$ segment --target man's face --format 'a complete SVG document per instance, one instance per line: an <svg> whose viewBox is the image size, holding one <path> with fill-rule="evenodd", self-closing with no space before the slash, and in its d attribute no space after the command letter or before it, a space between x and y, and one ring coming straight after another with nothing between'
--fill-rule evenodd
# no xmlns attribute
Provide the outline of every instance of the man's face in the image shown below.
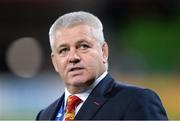
<svg viewBox="0 0 180 121"><path fill-rule="evenodd" d="M54 67L64 81L67 88L68 89L81 89L77 91L81 91L87 87L94 82L94 80L102 74L105 70L105 65L103 65L107 62L108 56L108 47L106 43L102 44L99 43L92 35L92 30L90 26L86 25L79 25L77 26L70 27L68 28L64 28L57 30L55 37L54 46L54 50L51 55Z"/></svg>

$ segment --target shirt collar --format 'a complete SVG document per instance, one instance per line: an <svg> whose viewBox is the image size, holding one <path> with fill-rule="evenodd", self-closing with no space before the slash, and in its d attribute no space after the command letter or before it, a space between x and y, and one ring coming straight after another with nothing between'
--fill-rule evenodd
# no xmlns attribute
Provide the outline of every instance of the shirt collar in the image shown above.
<svg viewBox="0 0 180 121"><path fill-rule="evenodd" d="M87 87L89 88L84 91L80 93L75 94L73 94L77 96L84 102L87 98L91 92L103 78L106 76L108 72L106 71L95 80L89 87ZM65 96L64 107L66 107L67 100L66 102L67 99L69 97L67 96L74 95L70 93L67 89L66 87L65 89Z"/></svg>

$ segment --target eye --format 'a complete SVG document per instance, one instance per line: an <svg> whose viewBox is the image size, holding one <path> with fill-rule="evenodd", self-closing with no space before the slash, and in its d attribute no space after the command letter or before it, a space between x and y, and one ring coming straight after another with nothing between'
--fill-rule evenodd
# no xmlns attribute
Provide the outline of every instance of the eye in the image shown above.
<svg viewBox="0 0 180 121"><path fill-rule="evenodd" d="M65 55L67 53L68 49L69 48L63 48L59 50L59 54L61 55Z"/></svg>
<svg viewBox="0 0 180 121"><path fill-rule="evenodd" d="M88 49L89 47L89 45L87 44L80 44L79 48L82 50Z"/></svg>

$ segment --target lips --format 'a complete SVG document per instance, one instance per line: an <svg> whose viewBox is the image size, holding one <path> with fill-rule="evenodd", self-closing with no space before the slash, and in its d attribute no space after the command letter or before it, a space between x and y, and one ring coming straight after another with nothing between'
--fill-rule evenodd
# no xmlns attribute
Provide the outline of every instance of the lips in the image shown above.
<svg viewBox="0 0 180 121"><path fill-rule="evenodd" d="M69 73L70 72L81 70L85 68L82 67L73 67L69 69Z"/></svg>

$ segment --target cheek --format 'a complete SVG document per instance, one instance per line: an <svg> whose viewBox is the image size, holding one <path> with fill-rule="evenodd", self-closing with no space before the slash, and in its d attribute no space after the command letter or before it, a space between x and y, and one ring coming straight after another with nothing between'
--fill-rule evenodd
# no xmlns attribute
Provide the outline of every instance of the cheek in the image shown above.
<svg viewBox="0 0 180 121"><path fill-rule="evenodd" d="M62 62L58 64L58 68L59 72L58 72L60 76L64 81L67 77L66 64Z"/></svg>
<svg viewBox="0 0 180 121"><path fill-rule="evenodd" d="M59 72L62 73L65 71L66 65L67 65L65 60L60 58L57 59L57 64Z"/></svg>
<svg viewBox="0 0 180 121"><path fill-rule="evenodd" d="M99 54L95 53L97 54L94 53L88 56L84 56L84 58L86 65L90 66L88 67L94 70L97 70L99 66L100 67L103 63L103 57Z"/></svg>

